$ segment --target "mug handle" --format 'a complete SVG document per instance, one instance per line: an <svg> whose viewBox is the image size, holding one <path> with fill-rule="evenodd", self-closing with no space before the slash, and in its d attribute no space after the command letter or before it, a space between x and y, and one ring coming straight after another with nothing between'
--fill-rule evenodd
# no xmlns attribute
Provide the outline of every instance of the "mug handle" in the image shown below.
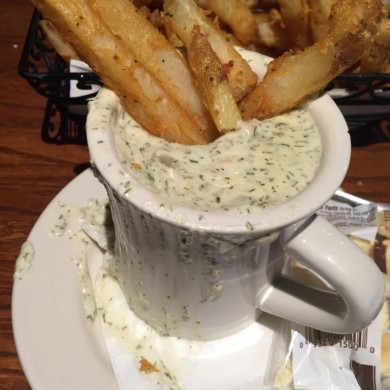
<svg viewBox="0 0 390 390"><path fill-rule="evenodd" d="M279 240L285 251L311 270L315 272L334 288L335 292L316 289L299 283L281 275L267 288L260 301L260 308L264 311L306 326L327 332L344 334L356 332L368 326L376 317L382 308L385 292L383 275L375 263L362 250L330 223L320 216L314 216L310 218L285 228L281 233Z"/></svg>

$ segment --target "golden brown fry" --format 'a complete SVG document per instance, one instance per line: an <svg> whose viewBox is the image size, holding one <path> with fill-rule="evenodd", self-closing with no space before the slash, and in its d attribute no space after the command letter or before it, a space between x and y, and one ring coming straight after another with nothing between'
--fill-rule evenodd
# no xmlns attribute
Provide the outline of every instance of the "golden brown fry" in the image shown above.
<svg viewBox="0 0 390 390"><path fill-rule="evenodd" d="M383 45L389 49L390 49L390 19L386 18L382 18L379 29L379 33L375 36L375 42L381 43Z"/></svg>
<svg viewBox="0 0 390 390"><path fill-rule="evenodd" d="M46 19L39 20L39 24L46 36L49 41L53 47L60 56L62 58L69 63L71 59L79 60L79 56L70 44L64 40L59 32L56 28L50 21Z"/></svg>
<svg viewBox="0 0 390 390"><path fill-rule="evenodd" d="M267 47L274 49L279 53L283 53L292 47L292 42L289 34L283 22L281 15L277 9L272 9L268 12L260 12L255 15L256 20L257 24L257 28L256 41L261 44Z"/></svg>
<svg viewBox="0 0 390 390"><path fill-rule="evenodd" d="M387 67L389 63L390 51L387 47L378 42L374 42L369 49L364 55L361 59L359 63L359 73L381 73L386 72Z"/></svg>
<svg viewBox="0 0 390 390"><path fill-rule="evenodd" d="M149 7L153 4L156 3L163 3L163 0L131 0L136 7L140 7L144 6Z"/></svg>
<svg viewBox="0 0 390 390"><path fill-rule="evenodd" d="M225 68L231 90L236 101L240 100L256 87L257 77L248 64L234 48L231 43L227 42L224 36L209 20L193 0L166 0L164 3L164 23L167 23L169 27L181 40L188 49L192 38L191 34L195 26L199 26L200 32L207 36L209 42L213 50Z"/></svg>
<svg viewBox="0 0 390 390"><path fill-rule="evenodd" d="M316 42L322 39L327 35L329 27L329 23L328 23L331 12L333 6L337 0L309 0L310 6L310 25L311 35L314 42Z"/></svg>
<svg viewBox="0 0 390 390"><path fill-rule="evenodd" d="M184 44L173 31L172 31L167 23L163 23L164 33L164 34L169 42L177 49L180 50L185 48Z"/></svg>
<svg viewBox="0 0 390 390"><path fill-rule="evenodd" d="M390 60L390 19L382 18L379 28L379 31L377 35L375 35L372 45L368 48L366 52L361 59L359 65L359 72L364 73L382 73L387 72Z"/></svg>
<svg viewBox="0 0 390 390"><path fill-rule="evenodd" d="M138 8L140 12L141 13L150 21L153 26L159 30L163 28L162 20L160 11L157 9L152 10L146 6L144 5Z"/></svg>
<svg viewBox="0 0 390 390"><path fill-rule="evenodd" d="M248 8L251 9L259 7L259 5L261 2L261 0L240 0L241 3Z"/></svg>
<svg viewBox="0 0 390 390"><path fill-rule="evenodd" d="M381 0L345 0L337 3L333 8L330 29L326 37L303 51L297 53L289 52L273 61L269 66L266 76L263 81L259 83L255 90L238 105L244 120L256 117L260 119L271 117L291 109L309 97L325 88L331 80L357 62L362 56L366 48L371 42L377 30L381 14Z"/></svg>
<svg viewBox="0 0 390 390"><path fill-rule="evenodd" d="M191 69L200 88L206 104L217 128L222 133L235 129L237 124L241 119L240 113L229 87L226 74L224 71L221 63L213 51L205 35L194 30L188 50L188 58Z"/></svg>
<svg viewBox="0 0 390 390"><path fill-rule="evenodd" d="M290 34L290 36L296 48L306 48L312 44L310 33L310 8L307 0L279 0L281 14L286 27Z"/></svg>
<svg viewBox="0 0 390 390"><path fill-rule="evenodd" d="M386 2L384 5L384 17L385 17L389 18L390 16L390 3Z"/></svg>
<svg viewBox="0 0 390 390"><path fill-rule="evenodd" d="M95 0L90 2L92 8L104 22L115 36L121 39L121 43L127 47L133 52L136 59L145 67L170 95L188 114L195 121L201 130L205 132L205 136L208 141L214 140L217 134L208 112L203 104L201 96L192 79L190 71L186 63L182 57L159 31L151 24L131 1L125 0L108 1L104 0Z"/></svg>
<svg viewBox="0 0 390 390"><path fill-rule="evenodd" d="M209 142L203 133L188 115L166 92L159 83L136 59L131 51L123 45L122 39L113 35L106 25L93 11L86 0L33 0L34 4L45 17L52 21L61 34L74 48L80 56L100 77L106 86L116 93L125 109L146 129L154 134L170 141L188 144L200 144Z"/></svg>
<svg viewBox="0 0 390 390"><path fill-rule="evenodd" d="M240 0L197 0L197 3L203 8L210 10L214 13L231 28L234 34L241 43L248 44L253 38L256 31L256 23L254 15L249 8L242 4Z"/></svg>

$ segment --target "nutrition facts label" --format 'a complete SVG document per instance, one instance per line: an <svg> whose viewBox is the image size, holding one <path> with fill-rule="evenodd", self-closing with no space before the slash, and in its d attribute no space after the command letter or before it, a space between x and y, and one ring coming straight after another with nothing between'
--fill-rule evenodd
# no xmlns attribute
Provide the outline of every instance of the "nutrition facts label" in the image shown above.
<svg viewBox="0 0 390 390"><path fill-rule="evenodd" d="M377 227L376 214L376 204L372 203L354 206L336 201L330 200L316 213L322 216L334 225L345 234L348 234L360 229L367 227Z"/></svg>

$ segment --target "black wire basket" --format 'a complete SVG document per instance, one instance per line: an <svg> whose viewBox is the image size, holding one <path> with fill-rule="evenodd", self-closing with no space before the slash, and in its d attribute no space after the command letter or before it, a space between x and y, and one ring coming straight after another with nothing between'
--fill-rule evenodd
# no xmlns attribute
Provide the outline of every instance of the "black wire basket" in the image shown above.
<svg viewBox="0 0 390 390"><path fill-rule="evenodd" d="M36 9L32 17L19 65L19 74L28 81L37 92L47 98L47 104L41 132L42 139L47 143L67 144L72 143L86 145L85 125L88 101L95 96L94 87L102 85L101 80L92 72L71 72L68 65L56 52L39 26L40 14ZM353 146L357 146L379 142L390 142L390 74L366 74L346 73L341 75L327 87L327 91L339 106L345 117L349 127ZM72 85L82 92L82 96L71 96L70 91Z"/></svg>
<svg viewBox="0 0 390 390"><path fill-rule="evenodd" d="M101 81L94 73L88 72L83 73L75 72L70 72L69 64L60 57L52 46L39 25L41 14L35 9L32 17L19 64L19 74L29 82L38 93L47 98L47 103L41 133L43 140L49 143L66 144L86 144L85 125L88 101L95 96L97 92L92 92L94 86L102 85ZM72 97L70 93L71 83L78 89L84 92L82 96Z"/></svg>

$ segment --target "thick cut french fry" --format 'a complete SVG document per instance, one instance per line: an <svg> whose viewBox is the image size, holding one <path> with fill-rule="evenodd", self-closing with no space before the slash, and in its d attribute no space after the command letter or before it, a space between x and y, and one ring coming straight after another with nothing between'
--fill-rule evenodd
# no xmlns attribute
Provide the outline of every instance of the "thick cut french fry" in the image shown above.
<svg viewBox="0 0 390 390"><path fill-rule="evenodd" d="M376 32L380 21L382 5L380 0L344 0L333 7L329 33L325 38L303 51L297 53L289 52L270 63L266 76L258 85L254 91L239 104L240 111L244 120L256 117L260 119L271 117L286 111L296 106L310 96L326 87L331 80L354 64L361 58Z"/></svg>
<svg viewBox="0 0 390 390"><path fill-rule="evenodd" d="M199 86L210 113L219 131L222 133L235 129L237 124L241 119L240 113L227 81L227 77L222 65L218 58L213 51L205 35L195 31L192 36L190 44L188 48L188 56L190 67Z"/></svg>
<svg viewBox="0 0 390 390"><path fill-rule="evenodd" d="M182 57L159 31L152 25L132 2L127 0L117 0L113 1L101 0L94 0L90 2L92 8L105 23L114 35L121 39L121 43L132 51L135 57L162 86L170 95L188 114L198 125L201 130L205 132L205 136L208 141L214 140L217 135L209 114L203 104L201 96L192 79L189 68Z"/></svg>
<svg viewBox="0 0 390 390"><path fill-rule="evenodd" d="M288 50L292 47L292 42L289 33L285 27L283 20L280 13L277 9L272 9L268 12L258 12L255 16L257 27L256 41L262 45L276 50L277 52L282 53Z"/></svg>
<svg viewBox="0 0 390 390"><path fill-rule="evenodd" d="M153 0L134 0L132 1L133 3L136 7L149 6L153 3Z"/></svg>
<svg viewBox="0 0 390 390"><path fill-rule="evenodd" d="M124 108L145 128L154 134L170 141L188 144L201 144L209 142L199 127L180 106L169 95L162 87L160 83L135 59L133 52L123 45L121 38L114 36L103 21L95 14L86 0L33 0L34 4L46 18L50 20L86 63L100 76L106 86L114 91L119 97Z"/></svg>
<svg viewBox="0 0 390 390"><path fill-rule="evenodd" d="M163 25L160 10L156 9L151 10L150 8L144 5L143 5L138 8L141 14L142 14L146 17L148 21L150 21L153 26L160 31L161 30L163 29Z"/></svg>
<svg viewBox="0 0 390 390"><path fill-rule="evenodd" d="M249 8L242 4L240 0L197 0L197 2L201 7L212 11L231 28L238 40L247 45L254 37L256 30L256 23L254 15Z"/></svg>
<svg viewBox="0 0 390 390"><path fill-rule="evenodd" d="M170 141L188 144L201 144L210 142L218 136L215 126L222 132L232 129L240 119L267 118L289 110L322 89L340 73L360 62L360 71L389 71L390 35L389 21L380 0L251 0L166 0L161 18L162 0L114 0L31 0L49 21L42 21L42 27L58 41L57 49L60 53L64 42L100 76L106 86L118 95L124 108L149 132ZM237 38L252 48L272 48L266 52L273 55L293 48L309 46L301 52L288 51L270 63L265 79L257 85L257 77L248 64L234 48ZM221 26L229 25L235 36L220 29L217 22L206 16L211 11L224 21ZM192 72L183 58L174 48L173 43L186 47ZM158 28L169 31L169 38L164 37L148 20L152 15ZM257 22L257 37L252 30L252 21ZM262 7L262 11L250 11L253 6ZM379 34L375 35L381 17L382 22ZM206 9L198 8L197 3Z"/></svg>
<svg viewBox="0 0 390 390"><path fill-rule="evenodd" d="M368 46L365 53L360 60L357 66L355 71L361 73L384 73L389 72L390 54L390 20L384 16L381 20L378 33L374 37L372 45Z"/></svg>
<svg viewBox="0 0 390 390"><path fill-rule="evenodd" d="M386 72L387 67L389 63L389 59L390 53L389 48L378 42L374 42L369 49L361 59L359 63L359 73L379 73Z"/></svg>
<svg viewBox="0 0 390 390"><path fill-rule="evenodd" d="M375 37L375 42L377 42L383 45L389 49L390 51L390 19L384 18L381 21L379 31L377 35Z"/></svg>
<svg viewBox="0 0 390 390"><path fill-rule="evenodd" d="M60 56L62 58L69 63L71 59L78 60L79 56L70 44L63 39L62 36L53 24L48 20L46 19L42 19L39 21L39 25L49 41L53 47Z"/></svg>
<svg viewBox="0 0 390 390"><path fill-rule="evenodd" d="M307 47L311 45L310 32L310 8L308 4L308 0L279 0L280 7L280 11L287 29L296 48L303 48Z"/></svg>
<svg viewBox="0 0 390 390"><path fill-rule="evenodd" d="M248 8L251 9L259 7L259 6L262 1L260 0L240 0L241 3Z"/></svg>
<svg viewBox="0 0 390 390"><path fill-rule="evenodd" d="M309 0L310 8L310 25L311 35L314 43L322 39L327 35L329 27L329 23L328 23L331 12L332 6L335 4L336 0Z"/></svg>
<svg viewBox="0 0 390 390"><path fill-rule="evenodd" d="M192 37L192 32L195 26L198 26L201 33L207 36L209 42L213 50L225 68L231 90L236 101L240 100L256 87L257 77L248 64L234 48L225 38L223 34L212 24L193 0L166 0L164 3L164 23L167 23L170 29L179 37L186 47L189 47Z"/></svg>

